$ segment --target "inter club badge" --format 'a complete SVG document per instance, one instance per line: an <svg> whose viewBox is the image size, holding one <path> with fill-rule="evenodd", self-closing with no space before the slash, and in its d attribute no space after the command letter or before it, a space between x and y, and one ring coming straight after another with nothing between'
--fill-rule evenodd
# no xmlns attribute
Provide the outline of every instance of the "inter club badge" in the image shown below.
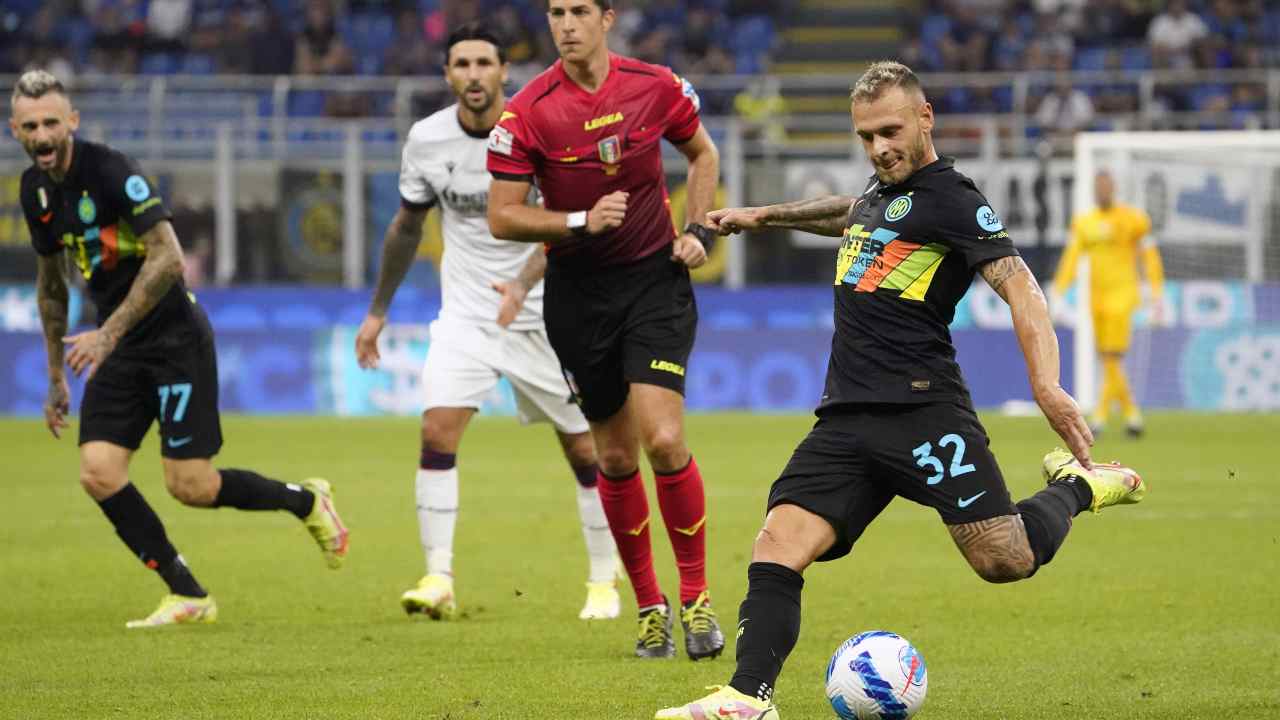
<svg viewBox="0 0 1280 720"><path fill-rule="evenodd" d="M604 166L604 170L607 175L615 175L618 171L622 157L620 138L616 135L612 135L599 141L597 145L598 154Z"/></svg>

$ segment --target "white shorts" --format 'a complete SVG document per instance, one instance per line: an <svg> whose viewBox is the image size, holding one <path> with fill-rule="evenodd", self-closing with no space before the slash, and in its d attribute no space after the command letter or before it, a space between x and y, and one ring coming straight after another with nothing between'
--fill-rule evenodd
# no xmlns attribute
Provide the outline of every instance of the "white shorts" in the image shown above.
<svg viewBox="0 0 1280 720"><path fill-rule="evenodd" d="M498 384L500 377L506 377L513 386L518 416L522 423L549 421L561 432L571 434L589 432L589 426L579 408L571 399L571 393L562 373L560 364L543 329L516 331L437 318L430 326L430 340L422 376L425 408L450 407L479 408Z"/></svg>

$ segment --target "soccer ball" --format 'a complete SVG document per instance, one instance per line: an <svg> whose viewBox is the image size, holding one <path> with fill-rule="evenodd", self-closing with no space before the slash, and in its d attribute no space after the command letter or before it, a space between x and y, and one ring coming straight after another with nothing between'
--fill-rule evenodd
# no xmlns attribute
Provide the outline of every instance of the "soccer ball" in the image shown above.
<svg viewBox="0 0 1280 720"><path fill-rule="evenodd" d="M837 648L831 659L826 672L826 695L837 715L844 720L904 720L914 715L922 705L927 691L927 674L923 657L905 638L887 631L868 631L854 636Z"/></svg>

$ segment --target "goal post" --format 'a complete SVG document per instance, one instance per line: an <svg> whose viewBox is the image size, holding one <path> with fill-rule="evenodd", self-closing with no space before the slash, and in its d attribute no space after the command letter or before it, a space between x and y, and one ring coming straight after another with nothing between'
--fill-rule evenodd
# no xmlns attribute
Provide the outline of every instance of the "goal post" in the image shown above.
<svg viewBox="0 0 1280 720"><path fill-rule="evenodd" d="M1164 262L1167 289L1161 328L1154 327L1146 307L1135 316L1134 333L1126 363L1137 400L1148 406L1205 409L1275 409L1280 407L1280 357L1270 349L1280 344L1280 293L1273 292L1280 281L1280 131L1178 131L1170 132L1091 132L1075 136L1072 205L1076 215L1095 208L1093 179L1098 171L1108 171L1116 181L1116 200L1145 210L1152 220L1152 234ZM1074 396L1087 411L1097 407L1100 374L1089 303L1089 258L1082 252L1069 317L1073 329Z"/></svg>

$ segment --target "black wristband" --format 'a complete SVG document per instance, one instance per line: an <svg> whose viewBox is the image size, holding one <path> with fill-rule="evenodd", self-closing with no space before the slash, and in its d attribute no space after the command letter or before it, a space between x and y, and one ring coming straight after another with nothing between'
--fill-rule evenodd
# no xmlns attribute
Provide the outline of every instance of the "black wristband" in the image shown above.
<svg viewBox="0 0 1280 720"><path fill-rule="evenodd" d="M694 235L702 244L709 255L715 243L716 235L715 231L708 227L699 223L689 223L684 229L683 233Z"/></svg>

